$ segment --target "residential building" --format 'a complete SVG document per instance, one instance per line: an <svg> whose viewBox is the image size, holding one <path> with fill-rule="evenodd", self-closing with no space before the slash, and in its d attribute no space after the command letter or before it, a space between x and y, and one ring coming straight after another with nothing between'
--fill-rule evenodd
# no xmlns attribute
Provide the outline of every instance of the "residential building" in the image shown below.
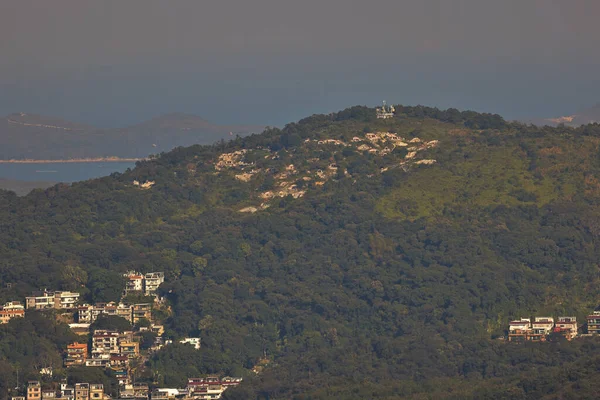
<svg viewBox="0 0 600 400"><path fill-rule="evenodd" d="M168 392L160 391L160 389L157 389L153 390L150 396L151 400L168 400L174 398L169 396Z"/></svg>
<svg viewBox="0 0 600 400"><path fill-rule="evenodd" d="M588 332L590 334L599 334L600 332L600 311L593 311L592 315L588 315L586 318L587 322Z"/></svg>
<svg viewBox="0 0 600 400"><path fill-rule="evenodd" d="M15 301L11 302L7 302L4 306L0 308L0 323L5 324L3 323L8 323L9 319L20 317L24 317L25 311L24 306L20 302Z"/></svg>
<svg viewBox="0 0 600 400"><path fill-rule="evenodd" d="M529 340L534 341L545 341L547 336L547 335L551 333L554 326L554 319L551 317L535 317L532 326L532 331L529 336Z"/></svg>
<svg viewBox="0 0 600 400"><path fill-rule="evenodd" d="M75 392L74 387L68 386L67 382L62 382L60 385L60 395L61 399L70 400L74 400L75 394Z"/></svg>
<svg viewBox="0 0 600 400"><path fill-rule="evenodd" d="M147 273L144 277L144 292L146 296L156 295L158 288L164 281L164 272L153 272Z"/></svg>
<svg viewBox="0 0 600 400"><path fill-rule="evenodd" d="M131 323L133 323L132 314L132 307L133 306L120 303L119 303L116 310L116 315L125 319Z"/></svg>
<svg viewBox="0 0 600 400"><path fill-rule="evenodd" d="M62 291L54 292L55 302L54 308L60 310L74 310L78 303L80 294L78 293Z"/></svg>
<svg viewBox="0 0 600 400"><path fill-rule="evenodd" d="M63 291L50 292L43 290L45 291L33 293L33 295L26 298L26 308L40 310L48 309L67 310L74 310L79 300L79 293Z"/></svg>
<svg viewBox="0 0 600 400"><path fill-rule="evenodd" d="M139 344L138 342L128 341L121 341L119 344L119 351L120 355L125 356L131 359L131 358L135 358L139 356Z"/></svg>
<svg viewBox="0 0 600 400"><path fill-rule="evenodd" d="M235 378L227 377L222 379L216 376L210 376L203 378L189 378L187 387L188 391L188 396L197 399L202 400L217 399L221 398L222 394L226 389L239 385L243 379L239 378Z"/></svg>
<svg viewBox="0 0 600 400"><path fill-rule="evenodd" d="M150 331L154 333L158 336L162 336L164 333L164 326L162 325L152 324L150 327Z"/></svg>
<svg viewBox="0 0 600 400"><path fill-rule="evenodd" d="M141 304L136 304L132 306L132 323L137 324L140 320L145 319L151 322L152 316L152 304L148 303L143 303Z"/></svg>
<svg viewBox="0 0 600 400"><path fill-rule="evenodd" d="M528 318L522 318L519 320L511 321L509 324L509 341L514 341L519 342L524 341L529 339L529 335L531 332L531 320Z"/></svg>
<svg viewBox="0 0 600 400"><path fill-rule="evenodd" d="M45 390L47 391L42 391L42 400L52 400L56 399L56 392L51 390Z"/></svg>
<svg viewBox="0 0 600 400"><path fill-rule="evenodd" d="M138 272L131 271L123 275L126 277L125 294L128 294L134 292L138 292L143 293L148 296L152 296L156 295L157 289L164 281L164 272L151 272L144 275Z"/></svg>
<svg viewBox="0 0 600 400"><path fill-rule="evenodd" d="M144 282L144 276L139 273L130 271L124 275L126 279L125 293L128 294L132 292L143 292Z"/></svg>
<svg viewBox="0 0 600 400"><path fill-rule="evenodd" d="M92 356L97 357L101 355L119 354L119 338L120 334L116 331L102 330L95 330L92 339Z"/></svg>
<svg viewBox="0 0 600 400"><path fill-rule="evenodd" d="M54 300L54 293L44 291L42 292L36 292L31 296L26 298L26 308L29 309L43 310L44 309L50 309L54 308L55 301Z"/></svg>
<svg viewBox="0 0 600 400"><path fill-rule="evenodd" d="M567 339L571 340L577 336L578 332L578 328L577 324L576 317L558 317L555 326L555 331L558 333L564 334Z"/></svg>
<svg viewBox="0 0 600 400"><path fill-rule="evenodd" d="M29 381L27 387L27 392L26 396L27 400L41 400L41 385L39 381Z"/></svg>
<svg viewBox="0 0 600 400"><path fill-rule="evenodd" d="M96 320L98 316L102 311L102 309L92 305L84 304L77 307L77 321L80 323L92 323Z"/></svg>
<svg viewBox="0 0 600 400"><path fill-rule="evenodd" d="M133 391L135 399L136 398L148 398L149 390L148 384L144 383L134 383L132 386Z"/></svg>
<svg viewBox="0 0 600 400"><path fill-rule="evenodd" d="M75 386L75 400L89 400L90 389L90 385L87 383L76 383Z"/></svg>
<svg viewBox="0 0 600 400"><path fill-rule="evenodd" d="M100 303L93 305L85 304L77 307L78 321L80 323L92 323L101 315L117 316L122 317L131 322L132 306L121 303L117 304L113 302L108 303Z"/></svg>
<svg viewBox="0 0 600 400"><path fill-rule="evenodd" d="M179 341L179 343L185 344L189 344L193 346L196 350L199 350L201 347L201 339L199 338L185 338Z"/></svg>
<svg viewBox="0 0 600 400"><path fill-rule="evenodd" d="M129 357L125 355L111 355L110 358L110 368L116 370L126 370L129 366Z"/></svg>
<svg viewBox="0 0 600 400"><path fill-rule="evenodd" d="M11 397L11 400L26 400L26 397L24 396L15 396Z"/></svg>
<svg viewBox="0 0 600 400"><path fill-rule="evenodd" d="M111 355L109 354L100 354L102 355L94 356L90 357L85 360L85 366L88 367L92 367L109 368L111 365Z"/></svg>
<svg viewBox="0 0 600 400"><path fill-rule="evenodd" d="M75 365L84 365L86 360L88 356L88 348L87 344L75 342L74 343L67 345L67 355L65 361L65 366L67 367Z"/></svg>
<svg viewBox="0 0 600 400"><path fill-rule="evenodd" d="M89 399L92 400L103 400L105 397L104 392L104 388L103 384L90 384L89 387Z"/></svg>
<svg viewBox="0 0 600 400"><path fill-rule="evenodd" d="M157 398L166 399L173 399L182 397L187 396L187 389L167 388L155 388L151 395L151 400L156 400Z"/></svg>
<svg viewBox="0 0 600 400"><path fill-rule="evenodd" d="M120 386L122 386L127 385L131 383L130 381L129 374L127 369L122 369L118 370L114 370L113 374L114 374L115 378Z"/></svg>

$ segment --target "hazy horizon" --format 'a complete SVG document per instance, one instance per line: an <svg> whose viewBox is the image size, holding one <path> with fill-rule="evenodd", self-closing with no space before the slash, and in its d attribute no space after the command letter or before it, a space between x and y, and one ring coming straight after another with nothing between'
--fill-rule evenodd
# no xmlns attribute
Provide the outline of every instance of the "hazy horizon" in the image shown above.
<svg viewBox="0 0 600 400"><path fill-rule="evenodd" d="M41 2L8 0L0 16L0 48L4 57L0 67L0 114L27 112L54 116L102 127L122 127L170 112L193 113L214 123L282 125L314 113L332 112L356 104L376 105L382 100L409 105L421 104L498 113L510 119L570 114L598 103L600 82L595 76L600 57L593 49L600 30L594 19L600 12L600 3L586 0L570 1L493 1L459 0L452 2L383 0L376 3L352 0L285 2L270 0L241 1L235 0L194 2L118 1L88 2L65 1Z"/></svg>

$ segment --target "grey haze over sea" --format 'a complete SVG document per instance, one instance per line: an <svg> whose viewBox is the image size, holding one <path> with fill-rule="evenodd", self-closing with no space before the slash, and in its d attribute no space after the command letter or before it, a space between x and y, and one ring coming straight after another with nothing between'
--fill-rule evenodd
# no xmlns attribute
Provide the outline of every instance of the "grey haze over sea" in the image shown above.
<svg viewBox="0 0 600 400"><path fill-rule="evenodd" d="M69 183L91 179L109 175L115 172L123 172L136 165L132 162L72 162L70 163L0 163L0 178L29 182L36 181L64 182Z"/></svg>

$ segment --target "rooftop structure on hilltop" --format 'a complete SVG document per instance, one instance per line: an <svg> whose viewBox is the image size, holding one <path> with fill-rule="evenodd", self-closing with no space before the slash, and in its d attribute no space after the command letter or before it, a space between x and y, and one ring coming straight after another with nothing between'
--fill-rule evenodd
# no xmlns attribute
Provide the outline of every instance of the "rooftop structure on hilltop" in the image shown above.
<svg viewBox="0 0 600 400"><path fill-rule="evenodd" d="M393 106L387 106L385 101L384 100L381 108L376 108L376 114L378 119L387 119L392 118L394 117L395 109Z"/></svg>

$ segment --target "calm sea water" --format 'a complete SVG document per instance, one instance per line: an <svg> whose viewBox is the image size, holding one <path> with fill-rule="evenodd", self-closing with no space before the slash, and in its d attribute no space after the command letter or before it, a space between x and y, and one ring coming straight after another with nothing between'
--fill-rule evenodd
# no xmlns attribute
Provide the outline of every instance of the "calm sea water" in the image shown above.
<svg viewBox="0 0 600 400"><path fill-rule="evenodd" d="M109 175L114 172L123 172L128 168L133 168L136 164L132 162L82 162L80 163L52 163L34 164L0 163L0 178L24 181L41 181L64 182L68 183L96 178Z"/></svg>

